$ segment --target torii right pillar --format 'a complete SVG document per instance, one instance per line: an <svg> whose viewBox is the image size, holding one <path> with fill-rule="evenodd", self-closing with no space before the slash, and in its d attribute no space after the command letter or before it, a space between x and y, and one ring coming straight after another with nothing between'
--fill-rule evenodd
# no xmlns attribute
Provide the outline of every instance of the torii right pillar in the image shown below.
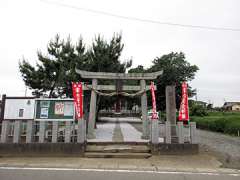
<svg viewBox="0 0 240 180"><path fill-rule="evenodd" d="M149 123L147 115L147 97L146 92L145 92L144 92L141 97L141 101L142 117L142 126L143 130L142 139L149 139ZM140 81L141 90L145 90L144 91L146 90L146 81L143 79L141 80Z"/></svg>
<svg viewBox="0 0 240 180"><path fill-rule="evenodd" d="M169 86L166 86L166 120L170 123L171 127L171 137L177 136L176 135L176 101L175 86L173 85Z"/></svg>

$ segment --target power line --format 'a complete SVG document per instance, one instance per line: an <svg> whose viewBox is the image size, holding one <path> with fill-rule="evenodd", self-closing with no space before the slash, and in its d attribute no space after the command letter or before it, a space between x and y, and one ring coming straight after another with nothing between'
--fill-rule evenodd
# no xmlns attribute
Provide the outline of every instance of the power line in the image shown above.
<svg viewBox="0 0 240 180"><path fill-rule="evenodd" d="M109 16L121 19L125 19L128 20L154 24L163 25L175 26L187 28L205 29L212 30L231 31L238 31L239 33L240 29L238 28L219 27L209 26L194 25L188 24L181 24L177 23L165 22L154 20L146 19L135 17L126 16L110 13L108 12L91 9L79 7L77 7L73 5L67 4L60 2L44 0L39 0L41 1L48 4L53 4L59 6L65 7L77 10L88 12L96 14L100 14L102 15Z"/></svg>

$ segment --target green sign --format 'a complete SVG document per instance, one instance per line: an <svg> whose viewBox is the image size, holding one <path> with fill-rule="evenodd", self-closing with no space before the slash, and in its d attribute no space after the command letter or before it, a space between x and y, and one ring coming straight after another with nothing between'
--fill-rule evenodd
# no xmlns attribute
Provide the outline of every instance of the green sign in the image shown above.
<svg viewBox="0 0 240 180"><path fill-rule="evenodd" d="M73 121L75 116L74 109L74 104L72 99L36 99L35 112L35 120L57 121L66 121L68 120Z"/></svg>

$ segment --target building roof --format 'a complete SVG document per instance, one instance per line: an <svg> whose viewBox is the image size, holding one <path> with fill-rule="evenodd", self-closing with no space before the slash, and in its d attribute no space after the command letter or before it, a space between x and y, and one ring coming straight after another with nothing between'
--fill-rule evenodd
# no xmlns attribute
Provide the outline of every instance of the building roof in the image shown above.
<svg viewBox="0 0 240 180"><path fill-rule="evenodd" d="M240 102L225 102L223 106L224 108L231 107L234 105L240 105Z"/></svg>

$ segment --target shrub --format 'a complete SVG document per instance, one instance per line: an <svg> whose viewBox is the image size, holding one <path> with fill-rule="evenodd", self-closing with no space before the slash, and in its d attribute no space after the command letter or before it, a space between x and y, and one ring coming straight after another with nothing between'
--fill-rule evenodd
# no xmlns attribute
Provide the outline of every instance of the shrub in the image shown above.
<svg viewBox="0 0 240 180"><path fill-rule="evenodd" d="M207 116L208 115L207 110L204 106L200 105L193 104L190 108L190 116Z"/></svg>
<svg viewBox="0 0 240 180"><path fill-rule="evenodd" d="M240 131L240 113L224 112L226 113L218 112L213 112L208 114L210 115L208 116L203 117L201 116L195 116L191 118L191 120L196 122L198 128L203 129L219 132L220 132L232 135L238 135L238 134Z"/></svg>

